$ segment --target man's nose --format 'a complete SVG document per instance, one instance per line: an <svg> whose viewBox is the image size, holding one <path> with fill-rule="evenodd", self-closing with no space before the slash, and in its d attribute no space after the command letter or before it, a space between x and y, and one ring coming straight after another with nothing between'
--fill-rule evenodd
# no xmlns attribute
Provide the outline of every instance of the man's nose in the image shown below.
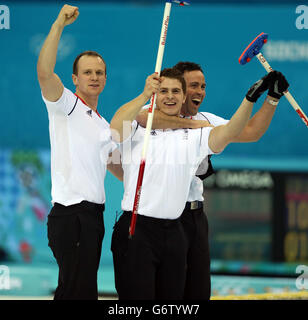
<svg viewBox="0 0 308 320"><path fill-rule="evenodd" d="M197 93L199 94L203 94L204 91L202 87L201 86L197 88Z"/></svg>
<svg viewBox="0 0 308 320"><path fill-rule="evenodd" d="M91 78L90 76L91 80L97 80L98 78L97 74L94 72L92 72L91 74Z"/></svg>
<svg viewBox="0 0 308 320"><path fill-rule="evenodd" d="M167 93L167 97L170 99L174 98L172 97L174 96L172 91L170 91Z"/></svg>

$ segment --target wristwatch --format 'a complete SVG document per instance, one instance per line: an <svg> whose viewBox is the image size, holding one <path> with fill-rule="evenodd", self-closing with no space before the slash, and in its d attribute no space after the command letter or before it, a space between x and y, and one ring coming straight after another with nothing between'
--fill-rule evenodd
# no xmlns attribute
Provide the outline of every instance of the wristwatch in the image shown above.
<svg viewBox="0 0 308 320"><path fill-rule="evenodd" d="M277 106L279 102L279 99L278 101L270 99L267 97L266 100L268 103L274 106Z"/></svg>

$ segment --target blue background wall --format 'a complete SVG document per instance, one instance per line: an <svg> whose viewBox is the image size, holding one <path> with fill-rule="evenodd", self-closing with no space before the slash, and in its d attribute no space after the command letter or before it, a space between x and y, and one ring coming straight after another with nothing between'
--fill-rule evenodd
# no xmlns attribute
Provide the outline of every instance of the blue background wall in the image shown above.
<svg viewBox="0 0 308 320"><path fill-rule="evenodd" d="M257 59L244 66L239 65L238 58L246 46L261 32L269 33L269 40L263 51L273 68L284 72L290 84L290 90L304 111L308 114L308 29L296 29L295 22L298 16L295 11L300 3L289 1L273 1L269 3L262 1L248 3L243 1L231 2L195 1L190 7L172 7L163 67L169 67L181 60L194 61L201 64L205 72L207 84L207 96L200 111L208 111L229 119L242 100L251 84L264 75L265 71ZM99 111L109 121L120 106L141 92L146 77L154 71L164 5L164 1L147 1L80 2L74 1L68 3L79 6L80 15L75 23L65 28L60 45L56 70L66 87L75 90L71 79L72 67L75 56L82 51L90 49L100 52L107 62L107 85L100 99ZM5 155L13 150L22 150L36 152L45 160L44 172L49 174L49 138L47 113L41 97L36 75L36 64L40 48L64 1L43 2L7 1L10 12L10 30L0 30L0 71L0 148L5 164ZM308 171L308 130L284 97L283 97L269 130L258 143L230 145L214 162L217 168L249 168L294 171ZM110 239L116 211L120 211L120 203L123 189L121 184L108 173L105 184L107 192L106 221L106 236L104 241L103 262L111 264ZM4 206L0 202L0 222L4 214ZM258 110L262 102L261 98L254 110ZM52 256L48 250L48 260ZM45 196L49 202L47 190ZM14 178L18 182L16 172Z"/></svg>
<svg viewBox="0 0 308 320"><path fill-rule="evenodd" d="M308 29L297 30L294 22L298 16L295 12L296 4L277 5L225 4L203 4L199 3L187 7L172 6L172 10L163 66L170 66L181 60L191 60L200 63L204 67L207 84L207 96L202 109L229 118L236 109L250 85L266 72L256 59L244 66L239 66L238 57L251 40L261 32L269 32L269 42L264 48L263 53L275 69L282 71L291 84L290 91L307 114L308 89ZM106 88L100 100L100 110L107 120L111 119L116 109L129 99L135 97L142 89L146 76L154 71L163 10L163 1L152 1L151 5L136 1L118 4L95 2L74 2L80 8L80 15L76 23L66 28L62 37L56 70L65 85L73 90L71 75L72 64L76 55L83 50L92 49L101 52L106 60L108 68L108 80ZM1 131L0 144L1 148L49 148L47 113L41 99L36 74L36 62L40 47L59 11L62 5L60 1L55 3L47 2L42 5L38 2L8 2L11 15L11 30L0 30L0 37L2 46L0 54L1 68L0 93L1 97L0 124ZM282 161L285 168L294 167L292 160L297 160L299 165L308 167L307 130L295 112L283 98L270 129L259 143L229 146L219 161L237 156L242 156L252 159L265 159L270 162L262 164L266 167L274 160ZM278 40L284 42L283 57L277 57ZM261 106L259 102L255 110Z"/></svg>

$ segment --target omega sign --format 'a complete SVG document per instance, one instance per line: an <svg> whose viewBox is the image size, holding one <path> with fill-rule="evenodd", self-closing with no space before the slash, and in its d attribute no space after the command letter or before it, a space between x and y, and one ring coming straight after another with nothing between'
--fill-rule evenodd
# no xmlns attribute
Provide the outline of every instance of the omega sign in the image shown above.
<svg viewBox="0 0 308 320"><path fill-rule="evenodd" d="M274 185L272 178L269 172L257 171L258 170L248 171L250 170L237 171L221 170L216 173L215 178L215 182L217 187L222 188L229 188L231 187L245 189L271 189Z"/></svg>

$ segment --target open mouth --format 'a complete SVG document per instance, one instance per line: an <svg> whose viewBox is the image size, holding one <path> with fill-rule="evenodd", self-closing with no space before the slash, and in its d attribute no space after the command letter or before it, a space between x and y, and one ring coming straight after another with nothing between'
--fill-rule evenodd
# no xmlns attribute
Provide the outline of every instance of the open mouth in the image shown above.
<svg viewBox="0 0 308 320"><path fill-rule="evenodd" d="M176 103L174 102L165 102L164 104L168 107L172 107L176 106Z"/></svg>
<svg viewBox="0 0 308 320"><path fill-rule="evenodd" d="M192 98L192 102L195 106L199 106L201 103L201 99L199 98L194 98L193 100Z"/></svg>

